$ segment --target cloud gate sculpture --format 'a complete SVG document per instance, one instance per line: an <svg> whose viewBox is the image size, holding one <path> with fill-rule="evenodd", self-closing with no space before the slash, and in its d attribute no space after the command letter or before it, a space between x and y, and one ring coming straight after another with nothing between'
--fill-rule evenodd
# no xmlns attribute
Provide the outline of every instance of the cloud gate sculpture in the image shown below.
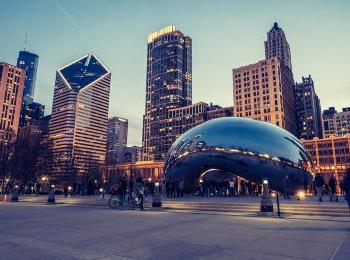
<svg viewBox="0 0 350 260"><path fill-rule="evenodd" d="M311 179L311 160L303 146L296 137L287 131L272 124L251 119L245 118L226 117L212 120L193 128L182 135L176 141L171 147L167 155L165 170L166 178L181 178L184 182L186 191L194 191L199 184L199 180L209 173L211 178L219 180L229 176L229 174L236 175L255 183L261 183L267 179L272 190L283 191L285 179L287 174L291 184L290 188L293 191L302 187L305 179Z"/></svg>

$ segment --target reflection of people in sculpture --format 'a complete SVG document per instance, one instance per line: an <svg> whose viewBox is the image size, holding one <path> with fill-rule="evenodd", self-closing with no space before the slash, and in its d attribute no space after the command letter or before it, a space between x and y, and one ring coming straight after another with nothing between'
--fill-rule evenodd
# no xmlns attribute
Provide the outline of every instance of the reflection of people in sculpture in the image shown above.
<svg viewBox="0 0 350 260"><path fill-rule="evenodd" d="M290 199L290 186L291 184L289 175L286 175L284 181L284 199Z"/></svg>

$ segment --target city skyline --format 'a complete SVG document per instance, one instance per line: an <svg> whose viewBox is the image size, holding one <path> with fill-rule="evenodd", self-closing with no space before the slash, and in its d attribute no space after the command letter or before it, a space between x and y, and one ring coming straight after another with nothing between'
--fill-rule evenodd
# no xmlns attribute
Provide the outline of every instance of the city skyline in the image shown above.
<svg viewBox="0 0 350 260"><path fill-rule="evenodd" d="M141 145L146 75L146 63L147 35L173 23L182 31L193 39L193 103L201 101L214 103L223 106L232 106L232 68L247 64L252 64L264 58L263 40L275 21L283 28L290 44L295 82L300 82L302 77L310 74L315 82L315 89L321 101L322 110L334 105L338 110L349 105L346 94L350 85L350 80L346 74L346 61L350 59L350 54L345 50L350 38L349 34L341 33L348 30L350 23L346 19L346 10L349 3L338 1L334 3L303 4L303 9L297 4L286 4L280 7L274 5L273 0L269 6L255 1L255 5L225 2L225 8L219 4L201 3L195 1L187 4L186 9L180 8L182 1L175 2L172 10L166 9L166 4L156 1L150 3L134 2L130 4L100 1L100 6L93 3L82 10L78 0L71 4L67 1L40 1L28 3L20 1L5 6L4 18L9 19L7 15L11 8L24 7L17 11L29 19L14 20L12 28L4 28L7 40L0 42L0 60L15 65L18 52L24 48L24 35L27 31L29 36L26 50L40 55L35 97L34 101L45 104L45 115L51 112L55 73L57 69L85 53L91 51L95 52L114 74L111 86L110 116L128 117L130 129L129 140L130 145ZM128 18L128 13L131 18L142 14L145 22L140 24L135 24ZM89 15L94 11L99 26L89 22ZM243 14L249 10L258 15L251 21ZM161 15L155 19L142 13L150 14L152 8ZM43 29L43 25L48 26L53 25L52 32ZM193 19L183 19L192 11ZM40 16L41 12L45 12L45 24ZM212 7L212 12L207 15L208 6ZM62 44L62 40L56 39L67 39L67 44ZM318 25L327 18L327 24ZM30 10L36 15L24 12ZM298 18L293 10L298 11Z"/></svg>

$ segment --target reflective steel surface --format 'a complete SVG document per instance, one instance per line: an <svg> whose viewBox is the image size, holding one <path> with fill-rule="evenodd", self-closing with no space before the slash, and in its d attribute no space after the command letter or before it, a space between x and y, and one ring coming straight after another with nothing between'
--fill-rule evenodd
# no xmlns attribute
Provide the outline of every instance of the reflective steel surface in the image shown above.
<svg viewBox="0 0 350 260"><path fill-rule="evenodd" d="M285 177L288 175L291 185L291 191L301 188L305 179L311 180L311 161L305 149L296 137L287 131L274 125L264 122L246 118L227 117L211 120L192 129L180 136L170 149L167 155L165 170L166 178L180 178L184 180L186 191L193 191L199 183L200 177L209 173L213 178L221 179L229 173L239 176L256 183L261 183L266 178L269 182L269 187L274 190L283 191L285 184Z"/></svg>

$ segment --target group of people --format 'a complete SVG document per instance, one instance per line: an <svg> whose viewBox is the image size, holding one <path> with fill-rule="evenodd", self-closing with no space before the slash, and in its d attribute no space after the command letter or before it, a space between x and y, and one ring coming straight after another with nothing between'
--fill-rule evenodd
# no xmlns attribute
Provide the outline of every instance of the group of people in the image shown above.
<svg viewBox="0 0 350 260"><path fill-rule="evenodd" d="M241 196L245 196L249 195L252 196L256 196L262 192L262 186L258 184L250 182L241 178L235 177L233 178L226 178L220 182L216 181L207 180L203 180L200 186L199 194L206 197L213 196L226 197Z"/></svg>
<svg viewBox="0 0 350 260"><path fill-rule="evenodd" d="M183 197L184 193L184 180L179 178L168 178L165 182L165 188L166 194L168 198L176 198Z"/></svg>

